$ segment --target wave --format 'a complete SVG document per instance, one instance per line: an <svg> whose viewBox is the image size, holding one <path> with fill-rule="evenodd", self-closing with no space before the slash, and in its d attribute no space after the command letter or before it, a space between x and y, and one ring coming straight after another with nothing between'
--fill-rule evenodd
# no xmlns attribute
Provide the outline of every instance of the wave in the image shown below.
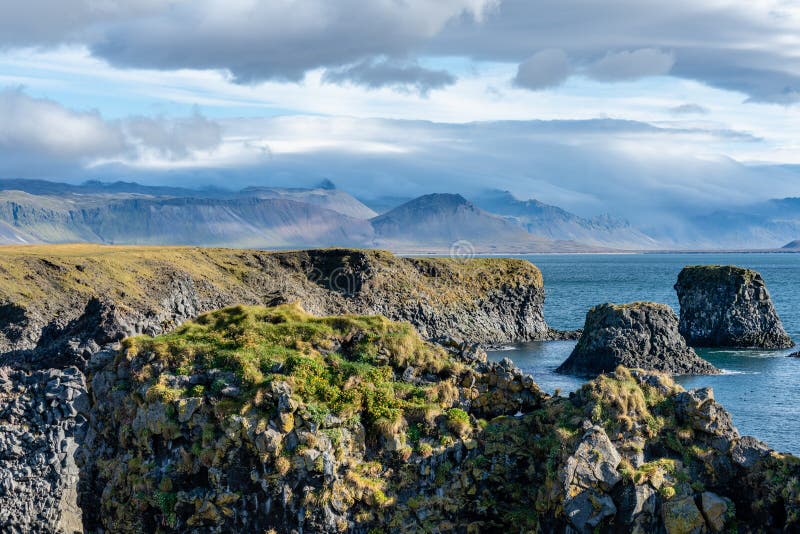
<svg viewBox="0 0 800 534"><path fill-rule="evenodd" d="M721 368L721 375L757 375L762 373L759 371L750 371L732 370Z"/></svg>

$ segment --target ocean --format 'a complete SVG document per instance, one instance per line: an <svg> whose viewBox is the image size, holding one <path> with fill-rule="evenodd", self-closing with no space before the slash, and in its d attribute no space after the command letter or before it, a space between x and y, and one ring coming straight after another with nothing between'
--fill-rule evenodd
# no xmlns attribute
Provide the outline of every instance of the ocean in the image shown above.
<svg viewBox="0 0 800 534"><path fill-rule="evenodd" d="M594 305L606 302L621 303L646 300L668 304L679 314L677 298L673 286L681 269L686 265L729 264L752 268L761 273L787 331L800 345L800 254L704 253L700 254L650 254L596 255L570 254L521 256L539 267L543 273L546 293L545 318L551 327L562 329L582 328L587 310ZM677 377L677 381L687 389L709 386L713 388L715 396L732 414L734 423L743 435L751 435L766 442L776 450L800 455L800 358L785 357L793 350L773 351L697 349L698 354L725 372L721 375ZM575 341L553 341L521 344L488 354L493 361L508 357L524 371L533 375L540 387L552 394L557 388L563 396L579 388L585 379L555 373L555 368L566 359L575 345Z"/></svg>

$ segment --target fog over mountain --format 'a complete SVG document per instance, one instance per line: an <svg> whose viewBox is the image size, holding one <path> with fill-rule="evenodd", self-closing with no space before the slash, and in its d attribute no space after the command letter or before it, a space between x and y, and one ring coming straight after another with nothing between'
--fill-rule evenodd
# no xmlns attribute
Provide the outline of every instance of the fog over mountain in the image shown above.
<svg viewBox="0 0 800 534"><path fill-rule="evenodd" d="M480 0L233 2L218 0L155 2L34 0L0 7L0 179L35 179L78 184L91 180L171 187L177 196L233 200L203 191L252 189L246 198L299 201L364 221L415 198L436 193L455 193L541 237L616 248L775 246L795 232L793 217L770 213L769 200L800 196L800 107L800 48L795 37L800 29L800 8L781 0L745 3L732 0L660 3L613 0L597 5L583 1ZM301 199L277 190L317 189L326 180L364 205L315 193ZM482 197L487 190L508 191L515 199L498 203Z"/></svg>
<svg viewBox="0 0 800 534"><path fill-rule="evenodd" d="M379 215L352 195L326 182L324 188L279 188L249 187L237 190L147 186L132 182L88 182L76 185L36 180L0 180L0 243L58 243L82 241L111 244L161 244L246 247L275 249L314 246L351 246L389 249L401 252L448 252L455 247L459 253L524 252L589 252L631 250L694 249L778 249L800 234L800 199L792 198L756 203L744 208L684 219L679 229L650 233L612 214L585 218L535 199L519 200L507 191L489 190L471 196L473 201L457 193L432 193L409 200L382 198L387 209Z"/></svg>

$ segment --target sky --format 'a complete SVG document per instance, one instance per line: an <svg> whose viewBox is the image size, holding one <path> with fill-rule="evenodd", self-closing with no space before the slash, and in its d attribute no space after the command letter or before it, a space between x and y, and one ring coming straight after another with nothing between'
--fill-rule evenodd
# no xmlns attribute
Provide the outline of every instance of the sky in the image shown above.
<svg viewBox="0 0 800 534"><path fill-rule="evenodd" d="M642 223L659 213L691 214L800 193L800 2L780 0L671 0L287 0L30 0L0 3L0 177L80 181L94 179L233 188L254 185L310 186L326 179L363 198L406 197L432 192L460 192L468 195L496 188L559 205L583 215L611 213Z"/></svg>

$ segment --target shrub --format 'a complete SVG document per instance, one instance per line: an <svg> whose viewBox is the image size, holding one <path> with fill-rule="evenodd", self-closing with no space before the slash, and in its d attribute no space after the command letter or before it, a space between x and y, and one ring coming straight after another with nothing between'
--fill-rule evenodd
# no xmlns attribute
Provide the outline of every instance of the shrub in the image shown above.
<svg viewBox="0 0 800 534"><path fill-rule="evenodd" d="M450 430L459 435L465 435L471 428L469 416L465 411L459 408L452 408L447 411L447 425Z"/></svg>

